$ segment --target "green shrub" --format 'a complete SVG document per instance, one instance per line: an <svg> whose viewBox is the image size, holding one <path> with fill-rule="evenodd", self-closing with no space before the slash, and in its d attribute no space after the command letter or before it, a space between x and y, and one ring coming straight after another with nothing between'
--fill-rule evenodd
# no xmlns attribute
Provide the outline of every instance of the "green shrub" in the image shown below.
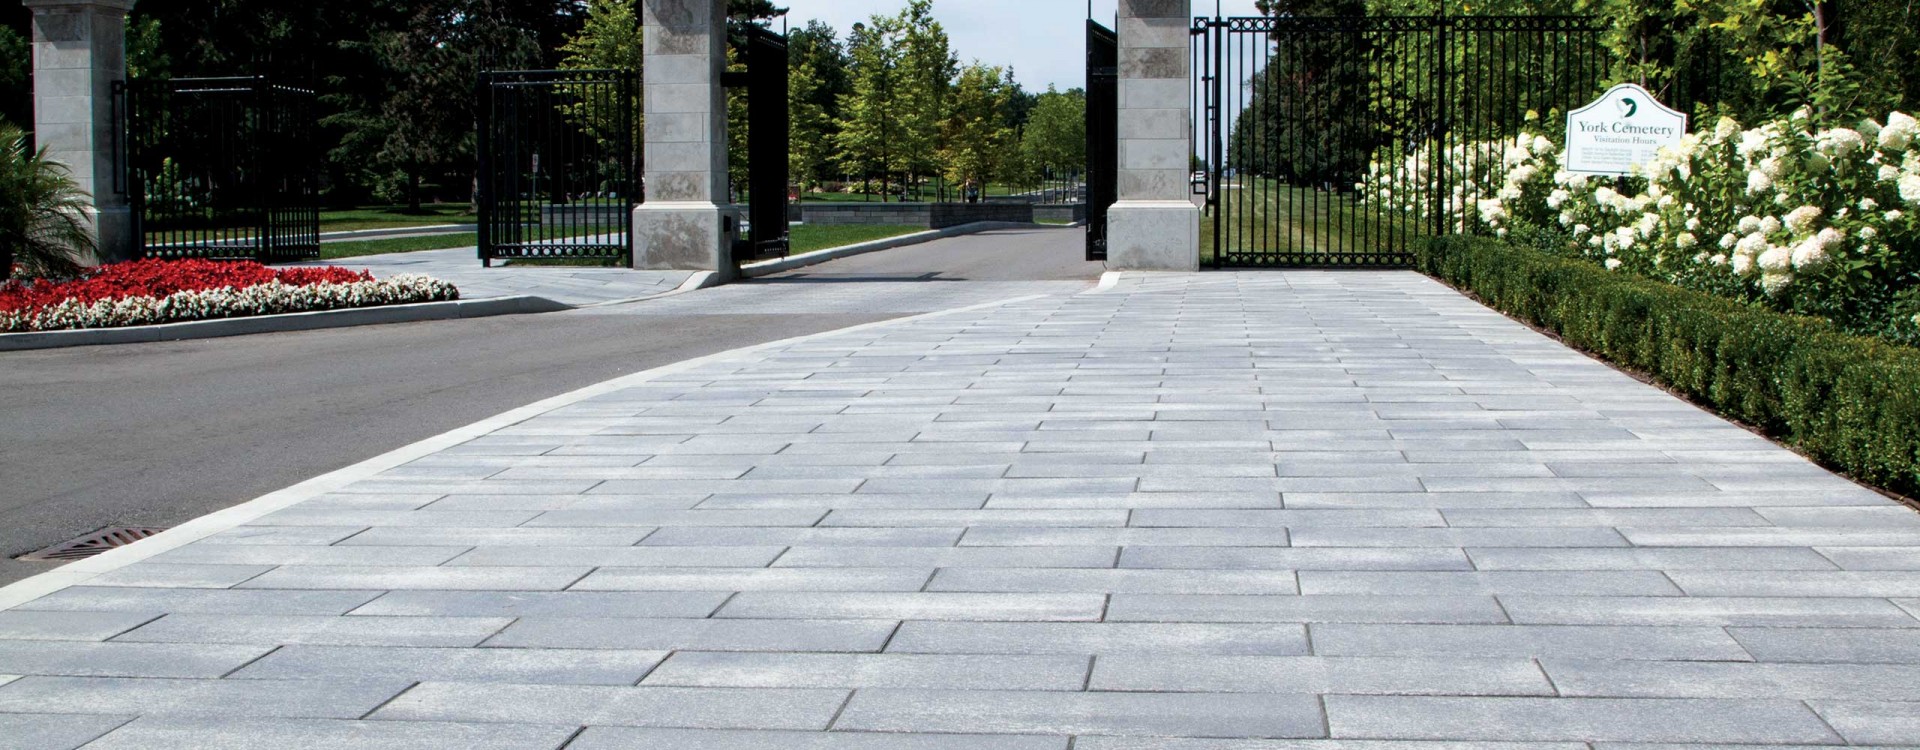
<svg viewBox="0 0 1920 750"><path fill-rule="evenodd" d="M1869 484L1909 496L1920 496L1920 350L1842 333L1827 322L1770 311L1629 274L1611 272L1589 261L1555 256L1495 240L1455 237L1435 241L1419 253L1420 270L1474 295L1504 313L1558 335L1569 344L1636 371L1732 419L1752 425L1827 466Z"/></svg>
<svg viewBox="0 0 1920 750"><path fill-rule="evenodd" d="M13 125L0 120L0 283L10 278L17 263L30 278L69 277L79 273L82 262L96 251L88 215L92 198L80 190L65 165L48 159L48 149L33 150L28 134Z"/></svg>

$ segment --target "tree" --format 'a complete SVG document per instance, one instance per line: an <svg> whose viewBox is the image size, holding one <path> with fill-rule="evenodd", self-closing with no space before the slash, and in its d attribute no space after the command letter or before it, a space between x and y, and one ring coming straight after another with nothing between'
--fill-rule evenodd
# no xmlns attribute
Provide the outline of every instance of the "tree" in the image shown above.
<svg viewBox="0 0 1920 750"><path fill-rule="evenodd" d="M767 20L785 15L789 11L775 6L771 0L727 0L727 13L730 37L737 46L744 41L744 26L749 25L758 25L765 26Z"/></svg>
<svg viewBox="0 0 1920 750"><path fill-rule="evenodd" d="M943 135L946 145L941 154L946 167L946 175L952 182L984 188L988 182L999 176L1010 152L1014 131L1006 122L1006 110L1015 85L1005 68L974 63L961 71L953 92L951 113L946 122Z"/></svg>
<svg viewBox="0 0 1920 750"><path fill-rule="evenodd" d="M404 198L410 210L418 211L422 203L421 183L431 174L453 169L467 175L472 160L476 117L473 84L482 69L533 67L543 56L536 36L503 8L504 0L439 0L420 5L405 26L377 33L372 46L391 86L376 115L368 124L384 131L374 161L404 181Z"/></svg>
<svg viewBox="0 0 1920 750"><path fill-rule="evenodd" d="M634 77L634 87L624 102L618 99L618 94L603 86L582 86L575 91L576 101L565 106L568 116L604 147L620 143L624 137L634 146L636 159L643 159L644 127L644 104L639 82L644 73L644 36L637 0L590 0L584 25L561 48L560 68L572 70L613 70L630 72ZM624 134L619 131L622 109L631 113L631 131Z"/></svg>
<svg viewBox="0 0 1920 750"><path fill-rule="evenodd" d="M941 140L943 125L948 119L949 98L959 64L943 26L932 17L933 0L910 0L897 19L903 34L900 40L899 136L898 151L903 157L900 166L906 173L910 184L917 189L920 178L942 172L941 156L944 152Z"/></svg>
<svg viewBox="0 0 1920 750"><path fill-rule="evenodd" d="M1016 75L1015 80L1006 109L1008 124L1017 130L1025 127L1030 121L1041 95L1029 91L1017 81ZM1010 76L1014 76L1015 70L1010 65L1008 71Z"/></svg>
<svg viewBox="0 0 1920 750"><path fill-rule="evenodd" d="M902 126L900 115L901 64L899 38L902 32L897 18L875 15L868 24L855 24L848 42L851 91L841 98L842 119L834 140L840 151L840 162L845 170L868 179L878 175L881 179L883 196L891 194L891 176L904 166L900 154Z"/></svg>
<svg viewBox="0 0 1920 750"><path fill-rule="evenodd" d="M94 252L95 246L87 216L92 207L91 197L81 191L65 165L48 159L45 147L35 152L26 133L16 126L0 121L0 282L10 277L16 262L31 277L62 277L77 274L83 261Z"/></svg>
<svg viewBox="0 0 1920 750"><path fill-rule="evenodd" d="M1364 35L1300 34L1277 39L1278 46L1268 46L1263 67L1249 77L1246 107L1238 112L1228 139L1224 166L1300 185L1352 184L1347 176L1362 173L1374 149L1381 145L1378 131L1353 125L1364 122L1373 98L1368 95L1372 73L1369 62L1375 58L1372 39ZM1261 10L1279 16L1363 16L1367 10L1361 0L1261 0Z"/></svg>
<svg viewBox="0 0 1920 750"><path fill-rule="evenodd" d="M25 123L32 116L32 103L30 98L31 60L31 47L27 38L7 26L0 26L0 119Z"/></svg>
<svg viewBox="0 0 1920 750"><path fill-rule="evenodd" d="M1884 109L1920 102L1920 70L1911 62L1920 55L1920 4L1907 0L1688 0L1478 0L1470 5L1475 15L1536 14L1586 14L1604 24L1603 42L1610 54L1609 82L1638 82L1669 104L1703 117L1728 113L1751 123L1804 105L1842 125L1863 114L1884 114ZM1429 15L1444 9L1459 14L1461 4L1444 0L1367 0L1369 15ZM1462 70L1486 69L1495 63L1482 59ZM1467 51L1454 50L1455 59L1466 57Z"/></svg>
<svg viewBox="0 0 1920 750"><path fill-rule="evenodd" d="M831 28L817 21L811 21L807 28L789 34L790 66L789 110L791 126L790 172L803 191L817 185L836 156L835 139L837 134L838 98L845 93L847 77L844 54Z"/></svg>
<svg viewBox="0 0 1920 750"><path fill-rule="evenodd" d="M1048 175L1057 176L1084 172L1086 162L1086 100L1084 91L1077 89L1063 93L1051 88L1036 97L1029 118L1020 134L1020 162L1025 169L1024 183L1031 184Z"/></svg>

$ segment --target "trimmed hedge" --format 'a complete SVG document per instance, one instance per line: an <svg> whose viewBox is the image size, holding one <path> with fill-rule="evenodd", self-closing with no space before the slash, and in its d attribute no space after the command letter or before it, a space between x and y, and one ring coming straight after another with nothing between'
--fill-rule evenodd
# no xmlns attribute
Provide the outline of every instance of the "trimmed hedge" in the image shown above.
<svg viewBox="0 0 1920 750"><path fill-rule="evenodd" d="M1513 317L1556 334L1571 345L1646 375L1727 417L1754 426L1833 469L1866 483L1910 497L1920 497L1920 350L1841 333L1827 322L1764 310L1626 273L1608 271L1588 261L1555 256L1492 239L1453 237L1436 240L1419 252L1419 269Z"/></svg>

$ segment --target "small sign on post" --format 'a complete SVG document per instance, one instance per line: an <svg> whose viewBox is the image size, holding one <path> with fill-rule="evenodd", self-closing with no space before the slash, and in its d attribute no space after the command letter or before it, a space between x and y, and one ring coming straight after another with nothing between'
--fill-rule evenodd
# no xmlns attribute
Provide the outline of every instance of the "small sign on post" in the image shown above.
<svg viewBox="0 0 1920 750"><path fill-rule="evenodd" d="M1622 84L1612 88L1595 102L1568 114L1566 171L1579 174L1623 176L1633 174L1636 167L1650 162L1661 148L1678 144L1687 132L1688 115L1664 106L1649 92L1636 84Z"/></svg>

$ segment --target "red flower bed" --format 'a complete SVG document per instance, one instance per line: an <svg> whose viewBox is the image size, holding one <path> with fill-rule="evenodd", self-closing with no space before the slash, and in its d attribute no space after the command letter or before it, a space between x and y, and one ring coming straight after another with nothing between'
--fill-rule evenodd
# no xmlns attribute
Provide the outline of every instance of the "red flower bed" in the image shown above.
<svg viewBox="0 0 1920 750"><path fill-rule="evenodd" d="M194 259L190 260L144 260L104 266L79 279L62 282L0 282L0 313L15 312L45 307L72 300L84 303L141 296L163 298L178 292L226 288L240 289L276 281L293 286L371 281L371 274L335 267L273 269L255 262L224 262Z"/></svg>

